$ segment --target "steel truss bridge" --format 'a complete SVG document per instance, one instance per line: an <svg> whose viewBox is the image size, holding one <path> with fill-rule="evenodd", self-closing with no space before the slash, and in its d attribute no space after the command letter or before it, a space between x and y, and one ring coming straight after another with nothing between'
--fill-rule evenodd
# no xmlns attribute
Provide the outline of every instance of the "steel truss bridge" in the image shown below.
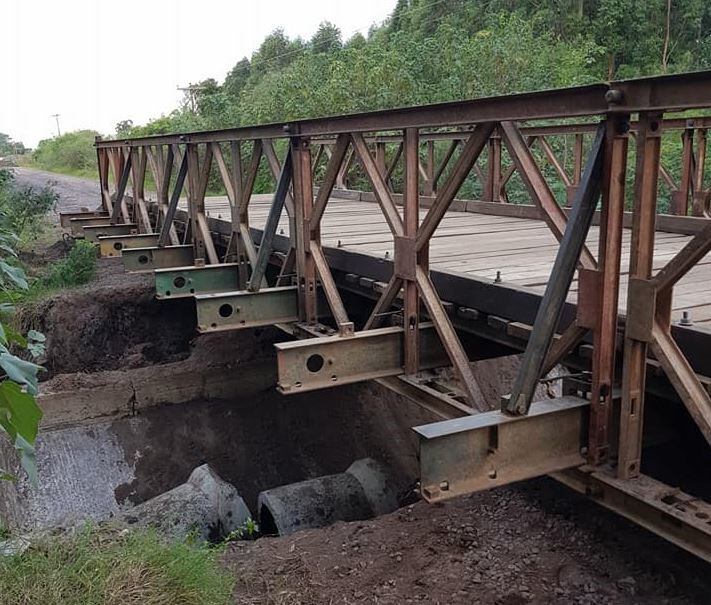
<svg viewBox="0 0 711 605"><path fill-rule="evenodd" d="M707 452L711 436L711 238L710 191L705 185L706 134L711 124L711 71L482 99L204 132L96 141L102 207L94 212L62 215L62 223L77 236L96 242L103 256L122 256L126 271L154 271L157 298L194 297L199 331L235 330L276 324L293 336L276 346L279 389L284 395L374 379L436 413L443 421L415 428L420 438L421 494L432 502L546 473L706 560L711 560L711 507L701 498L642 473L643 449L654 407L678 410ZM523 351L521 367L510 394L500 402L485 401L469 362ZM536 388L556 366L565 368L561 396L535 401ZM481 184L480 200L458 198L462 185L473 180ZM268 175L275 183L273 195L253 195L256 183ZM664 165L662 148L677 146L681 164ZM688 469L697 479L710 479L708 461ZM527 196L525 205L510 202L514 181ZM216 181L227 194L219 199L205 195ZM670 200L668 214L659 213L661 195Z"/></svg>

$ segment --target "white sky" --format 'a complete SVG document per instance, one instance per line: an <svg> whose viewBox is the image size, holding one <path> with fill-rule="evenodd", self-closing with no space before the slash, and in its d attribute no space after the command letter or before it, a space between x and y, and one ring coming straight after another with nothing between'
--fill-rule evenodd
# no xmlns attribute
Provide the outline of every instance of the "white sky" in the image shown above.
<svg viewBox="0 0 711 605"><path fill-rule="evenodd" d="M341 28L344 40L357 31L366 34L369 25L387 18L397 0L4 0L0 0L0 131L33 148L39 140L56 135L54 114L59 112L61 132L86 128L110 135L119 120L131 119L138 124L176 108L182 96L175 87L211 77L221 82L230 68L245 55L249 57L268 33L281 26L289 36L311 37L322 20L329 20Z"/></svg>

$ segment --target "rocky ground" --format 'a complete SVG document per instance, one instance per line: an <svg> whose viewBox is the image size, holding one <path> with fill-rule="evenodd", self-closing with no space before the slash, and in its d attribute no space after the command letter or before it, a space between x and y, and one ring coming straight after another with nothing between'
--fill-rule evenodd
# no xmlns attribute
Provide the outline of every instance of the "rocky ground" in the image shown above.
<svg viewBox="0 0 711 605"><path fill-rule="evenodd" d="M410 603L451 604L486 603L510 605L529 603L632 604L711 603L711 567L546 478L466 497L433 506L417 500L392 514L368 521L337 524L324 529L308 530L286 537L234 543L224 554L224 564L233 570L237 583L234 595L235 604L313 605L371 603L384 605ZM40 186L51 179L60 195L59 210L97 207L98 187L91 181L16 168L19 182ZM353 428L354 417L338 405L328 405L328 413L314 414L312 420L324 434L338 426ZM314 443L293 443L289 455L299 457L299 450L308 450Z"/></svg>

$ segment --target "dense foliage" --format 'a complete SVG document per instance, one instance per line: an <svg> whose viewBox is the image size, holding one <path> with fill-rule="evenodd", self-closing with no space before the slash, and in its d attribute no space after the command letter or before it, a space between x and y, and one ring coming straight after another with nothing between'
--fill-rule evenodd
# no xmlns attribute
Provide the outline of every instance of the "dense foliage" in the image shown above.
<svg viewBox="0 0 711 605"><path fill-rule="evenodd" d="M251 57L239 60L220 84L212 78L191 86L182 108L142 126L130 129L133 134L149 134L267 122L580 84L595 81L711 67L711 3L701 0L466 0L399 0L391 18L382 26L370 29L366 37L358 33L343 44L338 28L324 22L309 42L288 38L281 29L273 31Z"/></svg>
<svg viewBox="0 0 711 605"><path fill-rule="evenodd" d="M14 141L10 136L5 133L0 132L0 157L15 155L23 155L26 151L26 149L22 142Z"/></svg>
<svg viewBox="0 0 711 605"><path fill-rule="evenodd" d="M42 414L34 399L38 388L37 375L41 367L12 353L11 348L27 350L26 357L35 358L43 354L45 337L32 329L25 337L12 328L8 320L14 309L11 302L1 302L0 309L0 433L4 433L18 451L23 466L32 481L36 480L34 444ZM23 192L16 187L10 172L0 170L0 289L3 301L13 301L13 293L27 290L29 286L24 271L17 261L16 245L19 238L14 230L19 225L27 226L27 215L17 199ZM32 200L37 197L52 198L52 192L35 193L30 190L23 193L29 196L28 206L37 209L43 204ZM0 468L0 480L13 478L7 471ZM24 215L21 219L16 216L18 211Z"/></svg>
<svg viewBox="0 0 711 605"><path fill-rule="evenodd" d="M96 154L93 146L97 132L89 130L81 130L63 134L57 137L40 141L33 154L33 158L38 166L45 169L68 173L83 174L89 173L94 174L96 170Z"/></svg>

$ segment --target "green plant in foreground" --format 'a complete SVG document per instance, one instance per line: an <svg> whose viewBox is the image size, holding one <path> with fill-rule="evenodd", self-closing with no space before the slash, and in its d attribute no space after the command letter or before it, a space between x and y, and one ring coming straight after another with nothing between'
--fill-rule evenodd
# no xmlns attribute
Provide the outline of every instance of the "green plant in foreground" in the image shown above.
<svg viewBox="0 0 711 605"><path fill-rule="evenodd" d="M78 239L69 252L66 258L52 265L47 275L41 278L41 286L48 288L61 288L82 285L89 282L95 274L97 262L96 249L92 243Z"/></svg>
<svg viewBox="0 0 711 605"><path fill-rule="evenodd" d="M13 305L3 301L0 305L0 402L0 431L4 432L19 453L21 463L32 482L36 484L35 442L42 413L35 400L38 389L38 374L40 366L17 356L10 351L12 344L27 350L33 358L43 352L44 336L37 331L30 331L27 338L12 329L7 320L14 310ZM4 207L0 204L0 290L12 301L12 292L28 290L28 284L24 271L18 263L15 248L19 237L7 226L10 222ZM13 189L12 178L5 175L0 178L0 201L10 195ZM0 480L11 480L15 477L0 467Z"/></svg>
<svg viewBox="0 0 711 605"><path fill-rule="evenodd" d="M226 536L223 541L225 543L241 540L254 540L260 536L260 529L258 523L250 517L241 525Z"/></svg>
<svg viewBox="0 0 711 605"><path fill-rule="evenodd" d="M220 566L221 549L187 542L166 542L153 531L122 532L88 527L73 536L55 537L34 545L22 555L0 559L0 605L122 605L126 603L140 603L144 605L226 605L230 600L234 581L228 571Z"/></svg>

